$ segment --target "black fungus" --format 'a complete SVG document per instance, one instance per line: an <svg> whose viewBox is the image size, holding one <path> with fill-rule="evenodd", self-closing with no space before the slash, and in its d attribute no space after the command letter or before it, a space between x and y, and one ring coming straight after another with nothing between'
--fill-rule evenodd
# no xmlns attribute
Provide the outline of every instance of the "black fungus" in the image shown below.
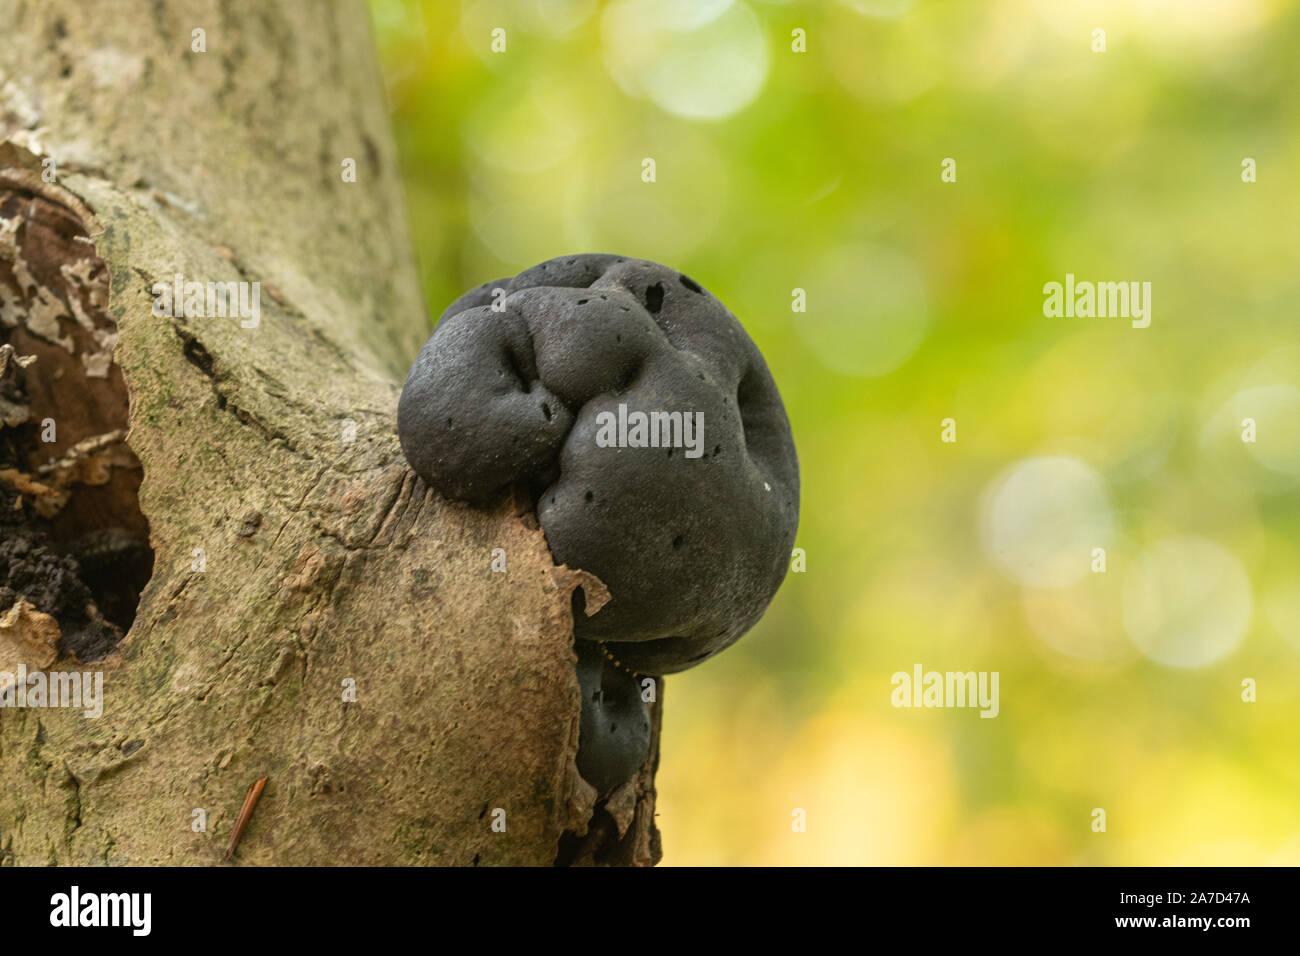
<svg viewBox="0 0 1300 956"><path fill-rule="evenodd" d="M580 741L576 761L579 773L603 798L632 776L648 757L651 735L651 721L647 702L643 700L640 680L608 659L600 646L589 642L580 642L578 649L578 675L583 701L580 720Z"/></svg>
<svg viewBox="0 0 1300 956"><path fill-rule="evenodd" d="M594 573L607 585L613 598L597 614L574 621L579 640L604 642L623 664L641 674L665 674L685 669L725 648L757 623L785 576L797 526L800 485L796 453L783 403L762 356L737 319L716 298L679 272L649 261L602 255L584 255L545 262L513 277L476 288L450 305L412 366L399 403L398 431L404 453L414 470L441 494L485 506L521 480L537 489L537 515L555 561ZM602 426L617 419L624 412L703 414L703 435L688 435L671 424L665 444L661 419L654 439L628 431L629 445L644 436L646 447L601 447Z"/></svg>
<svg viewBox="0 0 1300 956"><path fill-rule="evenodd" d="M784 578L798 523L799 468L785 408L762 356L735 317L697 282L658 263L605 255L584 255L547 261L514 277L481 286L452 303L414 362L399 401L398 430L403 451L414 470L440 494L487 506L520 482L533 489L540 523L555 561L596 574L610 588L611 601L589 618L579 591L573 601L582 702L578 770L604 798L634 774L650 752L651 722L639 675L672 673L693 666L733 643L758 621Z"/></svg>

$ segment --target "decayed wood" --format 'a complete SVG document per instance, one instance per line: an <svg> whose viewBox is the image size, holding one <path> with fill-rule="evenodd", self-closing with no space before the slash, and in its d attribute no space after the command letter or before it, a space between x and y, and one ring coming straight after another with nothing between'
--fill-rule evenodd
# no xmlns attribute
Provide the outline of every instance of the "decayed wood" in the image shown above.
<svg viewBox="0 0 1300 956"><path fill-rule="evenodd" d="M106 661L80 666L105 671L105 714L96 720L70 710L0 709L0 855L17 863L219 863L250 781L268 779L234 860L244 864L464 864L582 862L651 863L657 858L652 764L601 809L575 769L579 706L570 623L572 589L599 583L553 563L537 525L509 501L489 513L437 498L404 465L392 424L401 379L428 330L403 218L399 177L364 12L360 4L169 3L0 0L0 203L40 200L67 217L69 235L104 265L102 296L88 291L98 276L67 271L12 222L5 256L48 278L0 301L0 336L44 351L24 373L34 382L33 399L64 410L56 459L112 418L115 381L129 400L128 446L141 467L119 461L147 522L155 565L128 636ZM152 288L179 275L190 281L260 283L261 321L154 315ZM77 359L98 395L97 411L78 418L66 382L53 377L63 354ZM75 280L79 304L102 318L80 323L66 289ZM507 553L507 573L490 569L495 548ZM357 183L339 176L344 159L356 161ZM194 30L203 30L206 52L193 52ZM58 182L41 178L52 158Z"/></svg>

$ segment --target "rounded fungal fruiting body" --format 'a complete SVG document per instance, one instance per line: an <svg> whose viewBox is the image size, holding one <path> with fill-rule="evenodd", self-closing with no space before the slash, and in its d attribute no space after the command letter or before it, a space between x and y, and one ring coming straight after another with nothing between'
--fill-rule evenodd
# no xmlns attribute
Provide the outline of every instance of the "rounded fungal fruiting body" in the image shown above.
<svg viewBox="0 0 1300 956"><path fill-rule="evenodd" d="M412 468L440 494L485 505L522 480L533 488L539 521L555 561L596 574L613 596L595 615L574 614L578 639L604 643L629 670L654 676L684 670L727 647L758 621L784 578L797 527L799 493L797 458L784 406L762 356L737 319L719 301L686 275L653 262L609 255L582 255L552 260L465 294L448 308L411 368L399 405L397 431Z"/></svg>
<svg viewBox="0 0 1300 956"><path fill-rule="evenodd" d="M604 797L633 775L647 757L651 736L651 717L637 677L611 662L599 645L579 641L577 670L582 698L579 747L576 762L580 775Z"/></svg>

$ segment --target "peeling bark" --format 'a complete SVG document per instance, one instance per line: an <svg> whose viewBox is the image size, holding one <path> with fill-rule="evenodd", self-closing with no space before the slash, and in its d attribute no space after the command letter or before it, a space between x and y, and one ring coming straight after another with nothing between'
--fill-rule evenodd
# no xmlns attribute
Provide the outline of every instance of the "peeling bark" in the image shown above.
<svg viewBox="0 0 1300 956"><path fill-rule="evenodd" d="M451 864L654 863L660 854L653 819L660 697L650 764L601 806L575 769L580 709L570 615L575 587L596 607L602 587L588 574L554 565L536 521L512 501L486 512L437 498L405 466L393 427L401 379L428 330L403 218L398 172L363 8L358 4L167 3L126 0L109 12L70 0L0 1L8 41L0 49L0 341L35 361L20 369L29 415L20 430L54 418L58 441L25 444L24 487L0 481L60 544L115 528L147 540L154 562L125 638L99 661L62 654L50 669L104 671L104 716L93 720L71 709L0 709L0 857L11 863L218 864L250 783L269 778L233 862L260 864ZM261 283L261 320L155 316L153 286L181 274L186 281ZM0 649L49 638L48 614L16 605L0 626ZM343 159L356 160L358 183L341 181ZM507 573L490 570L494 548L506 551ZM202 28L208 52L191 52L192 30Z"/></svg>

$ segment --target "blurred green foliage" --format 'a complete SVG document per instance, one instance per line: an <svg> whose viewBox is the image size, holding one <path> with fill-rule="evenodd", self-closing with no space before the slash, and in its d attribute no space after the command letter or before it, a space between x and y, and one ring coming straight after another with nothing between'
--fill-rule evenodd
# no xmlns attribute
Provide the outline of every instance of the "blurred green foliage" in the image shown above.
<svg viewBox="0 0 1300 956"><path fill-rule="evenodd" d="M730 306L764 352L786 402L802 459L804 573L791 574L761 625L722 657L667 682L659 813L668 863L1241 864L1300 862L1300 348L1296 301L1300 244L1300 6L1278 0L741 2L737 0L371 0L403 168L412 231L433 317L464 289L564 253L600 251L654 259L684 270ZM1043 285L1071 274L1090 281L1150 281L1151 327L1136 330L1125 318L1045 318ZM919 664L938 671L999 671L1001 711L893 708L891 675ZM807 810L807 832L792 832L793 809ZM952 418L958 441L941 442L941 421ZM1242 701L1244 679L1257 681L1257 702ZM1106 810L1106 833L1093 832L1094 807ZM1243 182L1244 159L1256 160L1257 182ZM807 311L792 311L793 289L805 290ZM942 181L943 159L955 160L956 182Z"/></svg>

